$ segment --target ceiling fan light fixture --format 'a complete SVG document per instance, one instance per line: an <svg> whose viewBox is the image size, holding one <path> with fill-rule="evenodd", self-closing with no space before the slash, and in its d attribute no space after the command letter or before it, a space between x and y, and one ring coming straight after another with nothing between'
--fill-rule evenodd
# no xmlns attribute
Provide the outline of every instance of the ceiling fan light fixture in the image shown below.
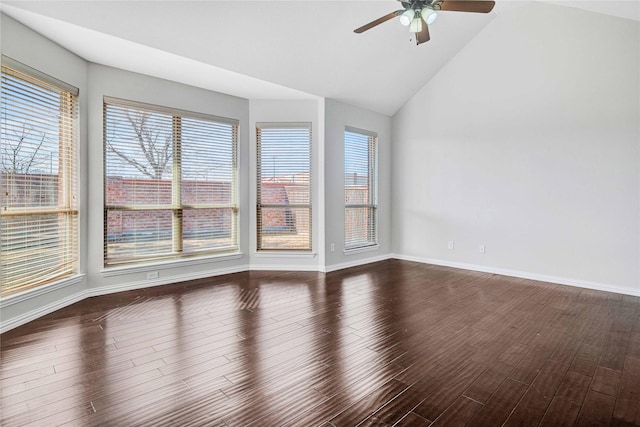
<svg viewBox="0 0 640 427"><path fill-rule="evenodd" d="M409 26L414 18L415 14L414 10L410 9L407 9L406 11L401 14L399 19L401 24L404 26Z"/></svg>
<svg viewBox="0 0 640 427"><path fill-rule="evenodd" d="M492 11L495 5L495 0L399 0L403 8L389 13L362 26L355 29L354 33L360 34L394 18L398 17L401 24L408 27L409 31L415 35L415 39L417 46L430 40L430 37L428 25L434 23L437 17L437 12L441 10L461 12L488 13Z"/></svg>
<svg viewBox="0 0 640 427"><path fill-rule="evenodd" d="M412 33L418 33L422 31L423 27L422 19L420 16L416 16L411 22L409 26L409 31Z"/></svg>
<svg viewBox="0 0 640 427"><path fill-rule="evenodd" d="M436 20L438 15L435 11L429 8L423 8L421 11L421 15L424 20L428 25L433 24Z"/></svg>

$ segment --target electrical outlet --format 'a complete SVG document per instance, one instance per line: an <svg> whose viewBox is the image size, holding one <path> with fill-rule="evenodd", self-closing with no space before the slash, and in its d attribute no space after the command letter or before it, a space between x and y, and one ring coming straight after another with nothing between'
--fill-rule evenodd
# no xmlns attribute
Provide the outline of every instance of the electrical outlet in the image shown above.
<svg viewBox="0 0 640 427"><path fill-rule="evenodd" d="M148 278L146 279L157 279L159 277L159 273L156 271L152 272L148 272L146 277Z"/></svg>
<svg viewBox="0 0 640 427"><path fill-rule="evenodd" d="M486 249L485 245L480 245L479 248L479 253L483 253L482 254L486 253Z"/></svg>
<svg viewBox="0 0 640 427"><path fill-rule="evenodd" d="M330 251L333 252L335 251L335 245L336 244L332 243L330 245Z"/></svg>
<svg viewBox="0 0 640 427"><path fill-rule="evenodd" d="M454 241L449 241L448 244L448 248L449 250L453 250L455 246L455 245Z"/></svg>

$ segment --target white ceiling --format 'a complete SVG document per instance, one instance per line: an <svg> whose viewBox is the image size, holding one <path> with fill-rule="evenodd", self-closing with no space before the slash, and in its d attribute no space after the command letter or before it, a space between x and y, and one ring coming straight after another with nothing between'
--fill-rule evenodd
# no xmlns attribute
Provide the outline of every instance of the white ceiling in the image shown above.
<svg viewBox="0 0 640 427"><path fill-rule="evenodd" d="M292 99L326 97L389 115L393 114L446 63L493 19L524 2L499 0L491 14L449 12L440 14L436 23L430 26L431 41L419 46L415 45L406 29L393 19L363 34L354 34L353 29L399 8L396 0L322 1L303 0L273 1L3 1L2 11L89 61L169 79L250 99ZM579 8L592 12L609 14L640 21L640 1L575 1L566 0L546 3Z"/></svg>

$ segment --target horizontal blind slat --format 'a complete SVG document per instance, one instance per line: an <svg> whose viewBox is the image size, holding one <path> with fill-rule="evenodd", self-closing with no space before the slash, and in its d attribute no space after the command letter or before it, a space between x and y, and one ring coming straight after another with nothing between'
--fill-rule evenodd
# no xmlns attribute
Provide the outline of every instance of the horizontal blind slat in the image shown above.
<svg viewBox="0 0 640 427"><path fill-rule="evenodd" d="M345 209L344 222L345 250L377 245L377 206L376 187L377 181L376 158L376 133L368 131L361 131L347 126L344 135L344 183Z"/></svg>
<svg viewBox="0 0 640 427"><path fill-rule="evenodd" d="M58 87L51 84L56 79L38 80L45 74L37 73L35 77L5 66L3 57L2 75L3 93L1 109L2 127L0 182L2 181L0 229L0 279L3 295L29 289L77 272L78 262L77 163L78 159L77 126L77 103L75 94L67 92L68 86Z"/></svg>

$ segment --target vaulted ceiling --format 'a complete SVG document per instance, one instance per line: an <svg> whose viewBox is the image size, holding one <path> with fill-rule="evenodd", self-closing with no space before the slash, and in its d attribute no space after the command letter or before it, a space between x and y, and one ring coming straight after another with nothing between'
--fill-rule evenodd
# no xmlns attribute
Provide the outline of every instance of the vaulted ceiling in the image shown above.
<svg viewBox="0 0 640 427"><path fill-rule="evenodd" d="M324 1L299 0L262 1L3 1L3 12L89 61L151 75L251 99L291 99L328 97L391 116L492 20L523 4L519 1L497 0L495 9L489 14L445 12L430 27L431 41L417 47L406 29L393 19L363 34L354 34L353 29L401 7L396 0ZM552 7L578 7L590 13L605 13L640 21L639 1L567 1L546 1Z"/></svg>

